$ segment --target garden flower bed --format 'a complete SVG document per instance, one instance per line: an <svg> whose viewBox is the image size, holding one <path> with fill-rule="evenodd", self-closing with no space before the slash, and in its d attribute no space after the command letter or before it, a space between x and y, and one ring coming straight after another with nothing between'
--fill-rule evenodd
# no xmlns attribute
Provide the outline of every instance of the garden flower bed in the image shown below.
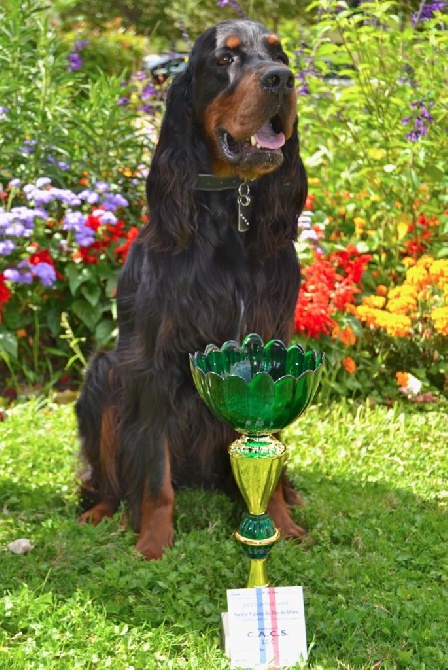
<svg viewBox="0 0 448 670"><path fill-rule="evenodd" d="M396 373L412 375L423 385L413 400L443 400L447 392L448 358L448 218L443 141L447 102L444 19L440 2L403 23L394 3L368 2L354 13L344 2L324 1L314 22L303 28L303 42L299 47L285 26L292 65L297 71L299 125L311 188L305 212L299 219L297 248L303 275L295 316L297 340L326 352L330 366L322 381L322 398L337 395L368 396L387 403L400 394ZM1 392L11 395L61 385L79 386L86 360L95 347L112 345L115 334L115 291L118 271L140 226L146 221L144 183L163 107L163 93L139 70L117 77L96 72L93 79L84 70L92 56L90 35L74 34L71 46L54 31L44 10L35 14L11 5L2 17L7 30L0 38L5 56L0 85L8 103L0 108L0 343ZM32 41L41 57L40 71L25 50ZM12 35L20 46L20 58L7 57ZM329 80L329 73L336 63L345 80Z"/></svg>

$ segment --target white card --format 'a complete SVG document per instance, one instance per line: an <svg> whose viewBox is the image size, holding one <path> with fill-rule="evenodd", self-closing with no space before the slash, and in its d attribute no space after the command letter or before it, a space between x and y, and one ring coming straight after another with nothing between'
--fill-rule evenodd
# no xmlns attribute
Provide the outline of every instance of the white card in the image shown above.
<svg viewBox="0 0 448 670"><path fill-rule="evenodd" d="M232 670L238 668L264 670L275 668L287 668L307 659L306 629L302 586L272 587L237 589L227 589L229 642L231 663Z"/></svg>

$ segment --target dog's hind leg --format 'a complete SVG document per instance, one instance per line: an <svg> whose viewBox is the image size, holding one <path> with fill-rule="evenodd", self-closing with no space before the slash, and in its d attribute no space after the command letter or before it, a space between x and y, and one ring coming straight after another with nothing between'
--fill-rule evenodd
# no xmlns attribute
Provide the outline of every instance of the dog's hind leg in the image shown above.
<svg viewBox="0 0 448 670"><path fill-rule="evenodd" d="M171 547L173 540L173 525L174 493L171 478L171 470L169 444L165 442L165 462L163 479L157 499L151 496L148 485L145 485L141 507L139 537L136 546L136 550L141 553L148 559L161 559L165 547Z"/></svg>
<svg viewBox="0 0 448 670"><path fill-rule="evenodd" d="M83 522L99 523L103 518L112 516L117 509L120 501L120 488L117 475L116 463L117 447L117 409L114 405L113 399L114 395L113 390L114 382L113 357L112 352L99 354L92 360L82 392L76 404L76 411L82 447L81 456L86 467L81 475L81 487L80 492L82 513L79 520Z"/></svg>

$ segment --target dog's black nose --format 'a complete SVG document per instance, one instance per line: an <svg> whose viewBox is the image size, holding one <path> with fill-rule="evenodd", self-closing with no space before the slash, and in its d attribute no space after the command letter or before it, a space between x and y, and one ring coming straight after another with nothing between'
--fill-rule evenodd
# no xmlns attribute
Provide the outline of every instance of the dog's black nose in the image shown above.
<svg viewBox="0 0 448 670"><path fill-rule="evenodd" d="M282 67L274 66L276 67L271 67L261 75L260 80L261 87L269 93L291 92L294 88L294 74L286 67Z"/></svg>

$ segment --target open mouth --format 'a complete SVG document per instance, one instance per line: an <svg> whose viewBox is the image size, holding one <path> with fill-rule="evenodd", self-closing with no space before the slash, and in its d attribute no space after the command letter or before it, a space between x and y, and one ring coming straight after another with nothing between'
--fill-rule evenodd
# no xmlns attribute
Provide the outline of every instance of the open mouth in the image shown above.
<svg viewBox="0 0 448 670"><path fill-rule="evenodd" d="M218 137L222 152L228 161L232 162L253 156L260 153L265 154L270 153L281 154L281 148L286 142L280 118L276 115L271 119L267 121L255 132L248 138L244 140L237 140L229 133L223 129L218 129Z"/></svg>

